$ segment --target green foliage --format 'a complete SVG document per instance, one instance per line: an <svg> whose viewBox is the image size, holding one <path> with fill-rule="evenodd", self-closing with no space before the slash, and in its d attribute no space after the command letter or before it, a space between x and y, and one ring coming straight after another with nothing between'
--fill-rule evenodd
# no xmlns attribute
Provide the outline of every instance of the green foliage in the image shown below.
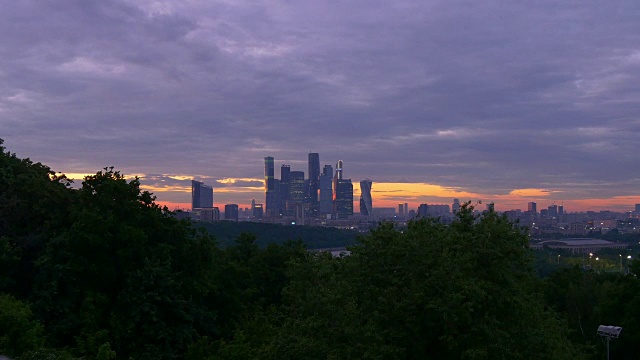
<svg viewBox="0 0 640 360"><path fill-rule="evenodd" d="M119 356L139 358L178 358L199 335L214 335L217 330L213 327L215 312L207 306L209 296L215 296L216 288L212 281L216 272L213 258L216 251L215 242L207 236L194 232L187 223L175 220L164 210L153 203L153 198L149 193L140 191L138 179L127 181L123 176L109 168L85 179L70 210L71 227L59 233L46 244L43 254L38 261L39 276L35 293L35 310L44 321L54 345L75 347L79 355L90 356L98 353L107 354L103 344L108 342Z"/></svg>
<svg viewBox="0 0 640 360"><path fill-rule="evenodd" d="M16 359L19 360L82 360L72 355L69 351L65 350L46 348L42 348L40 349L28 352Z"/></svg>
<svg viewBox="0 0 640 360"><path fill-rule="evenodd" d="M195 223L195 226L204 228L224 246L233 246L236 239L243 233L249 233L255 235L256 239L255 241L258 246L263 248L272 243L281 245L290 240L301 240L307 248L311 249L341 247L347 246L355 244L358 233L354 230L348 230L324 227L298 226L287 226L275 224L248 222L222 221L211 223L203 222Z"/></svg>
<svg viewBox="0 0 640 360"><path fill-rule="evenodd" d="M96 355L96 360L109 360L116 359L116 352L112 350L111 349L109 342L105 343L99 347L97 357Z"/></svg>
<svg viewBox="0 0 640 360"><path fill-rule="evenodd" d="M44 344L42 327L37 321L33 319L32 313L28 305L20 301L9 295L4 294L0 294L0 353L12 357L19 356L26 352L38 349Z"/></svg>
<svg viewBox="0 0 640 360"><path fill-rule="evenodd" d="M623 331L619 339L612 343L611 352L612 358L637 358L640 348L638 341L640 337L640 283L637 277L630 275L624 275L617 273L599 273L592 271L584 271L575 267L553 273L545 282L545 291L546 303L565 316L567 322L573 329L573 339L575 343L588 345L596 353L603 357L604 347L599 336L595 333L598 325L613 325L622 327Z"/></svg>
<svg viewBox="0 0 640 360"><path fill-rule="evenodd" d="M34 269L33 265L40 253L44 242L50 235L66 225L66 207L71 193L68 188L70 182L63 176L58 176L46 166L27 159L19 159L16 155L5 151L0 138L0 251L0 291L13 294L22 300L32 291Z"/></svg>
<svg viewBox="0 0 640 360"><path fill-rule="evenodd" d="M545 310L534 273L526 235L502 217L490 212L480 219L474 219L470 207L464 206L458 219L448 226L429 220L421 220L410 223L406 231L399 232L390 224L383 224L351 249L352 256L335 259L325 254L309 254L296 260L289 272L292 281L285 289L282 311L268 311L264 317L256 316L245 323L234 341L222 345L219 352L220 358L231 358L240 353L256 358L359 359L415 358L504 359L561 359L580 358L580 352L568 340L562 323L553 312Z"/></svg>

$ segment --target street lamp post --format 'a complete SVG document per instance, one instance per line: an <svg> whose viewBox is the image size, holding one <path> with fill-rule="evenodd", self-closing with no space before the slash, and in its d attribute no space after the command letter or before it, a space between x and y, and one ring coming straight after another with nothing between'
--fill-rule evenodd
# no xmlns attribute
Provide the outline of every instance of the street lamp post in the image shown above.
<svg viewBox="0 0 640 360"><path fill-rule="evenodd" d="M622 330L622 328L617 326L610 326L600 325L597 330L597 334L604 338L606 341L607 356L607 360L609 360L609 353L610 341L619 337L620 333Z"/></svg>
<svg viewBox="0 0 640 360"><path fill-rule="evenodd" d="M627 274L631 273L630 272L629 265L629 261L632 257L633 256L629 255L627 257Z"/></svg>
<svg viewBox="0 0 640 360"><path fill-rule="evenodd" d="M622 255L620 254L619 253L620 267L620 272L623 273L622 259Z"/></svg>

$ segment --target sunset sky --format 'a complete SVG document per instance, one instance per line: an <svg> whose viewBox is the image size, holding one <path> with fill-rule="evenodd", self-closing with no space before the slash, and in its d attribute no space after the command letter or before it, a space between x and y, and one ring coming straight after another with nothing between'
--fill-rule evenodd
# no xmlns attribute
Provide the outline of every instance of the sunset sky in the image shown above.
<svg viewBox="0 0 640 360"><path fill-rule="evenodd" d="M555 202L570 211L597 210L630 210L640 199L640 1L455 1L238 1L220 0L160 1L0 0L0 136L9 150L78 179L109 165L130 176L140 176L144 188L170 207L189 207L191 178L214 186L214 204L263 202L264 156L274 156L277 176L282 163L307 173L307 152L319 152L321 165L344 161L344 176L353 180L357 212L360 179L372 179L374 208L408 202L413 209L421 203L451 203L453 198L495 203L498 210L525 209L528 201L537 201L539 210Z"/></svg>

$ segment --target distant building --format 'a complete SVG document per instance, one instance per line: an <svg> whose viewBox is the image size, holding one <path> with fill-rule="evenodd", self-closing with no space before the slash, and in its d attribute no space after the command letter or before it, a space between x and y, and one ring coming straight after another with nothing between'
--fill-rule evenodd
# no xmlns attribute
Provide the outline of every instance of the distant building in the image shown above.
<svg viewBox="0 0 640 360"><path fill-rule="evenodd" d="M333 212L338 219L345 219L353 214L353 186L350 179L343 179L343 161L339 160L336 165L336 170L334 175L333 188Z"/></svg>
<svg viewBox="0 0 640 360"><path fill-rule="evenodd" d="M319 153L308 153L308 179L307 196L308 202L309 214L313 217L317 216L319 211L319 189L320 167Z"/></svg>
<svg viewBox="0 0 640 360"><path fill-rule="evenodd" d="M450 209L449 205L443 204L430 204L432 205L424 204L420 204L418 208L417 214L422 217L443 217L447 218L450 217Z"/></svg>
<svg viewBox="0 0 640 360"><path fill-rule="evenodd" d="M544 241L534 244L530 244L530 248L537 250L541 250L545 247L552 249L560 249L573 253L571 254L582 253L594 253L600 250L607 249L624 249L628 246L623 243L615 243L604 240L587 238L565 238L567 239L555 240L550 240Z"/></svg>
<svg viewBox="0 0 640 360"><path fill-rule="evenodd" d="M428 214L433 217L444 216L442 217L447 217L451 214L450 207L449 205L445 204L432 204L434 205L429 205L428 210Z"/></svg>
<svg viewBox="0 0 640 360"><path fill-rule="evenodd" d="M402 217L405 215L404 209L404 205L403 203L399 203L398 206L398 214L401 218Z"/></svg>
<svg viewBox="0 0 640 360"><path fill-rule="evenodd" d="M535 214L537 213L537 206L536 202L529 202L528 205L528 210L526 210L530 213Z"/></svg>
<svg viewBox="0 0 640 360"><path fill-rule="evenodd" d="M423 204L425 203L418 205L418 210L417 212L418 216L423 217L428 217L428 204Z"/></svg>
<svg viewBox="0 0 640 360"><path fill-rule="evenodd" d="M265 164L264 173L265 195L265 207L267 212L279 212L279 195L278 190L276 186L274 164L274 158L270 156L264 157L264 166Z"/></svg>
<svg viewBox="0 0 640 360"><path fill-rule="evenodd" d="M459 212L461 208L461 206L459 200L460 199L455 198L454 200L453 198L452 211L454 214Z"/></svg>
<svg viewBox="0 0 640 360"><path fill-rule="evenodd" d="M253 206L253 210L252 217L255 219L262 219L264 216L264 209L262 204L255 204L254 208Z"/></svg>
<svg viewBox="0 0 640 360"><path fill-rule="evenodd" d="M213 188L210 186L198 181L192 180L192 210L202 208L213 208Z"/></svg>
<svg viewBox="0 0 640 360"><path fill-rule="evenodd" d="M218 207L211 208L204 208L194 209L192 212L192 218L195 220L212 222L220 220L220 212Z"/></svg>
<svg viewBox="0 0 640 360"><path fill-rule="evenodd" d="M334 179L342 179L343 177L343 161L341 160L339 160L336 165Z"/></svg>
<svg viewBox="0 0 640 360"><path fill-rule="evenodd" d="M279 191L280 195L280 214L286 214L286 204L289 199L290 173L290 166L282 164L281 168L280 181Z"/></svg>
<svg viewBox="0 0 640 360"><path fill-rule="evenodd" d="M392 218L396 216L396 209L393 207L378 207L373 209L373 214L378 218L384 219L385 218Z"/></svg>
<svg viewBox="0 0 640 360"><path fill-rule="evenodd" d="M372 182L369 178L361 181L360 182L361 195L360 200L360 214L365 216L369 216L373 214L372 201L371 191L372 189Z"/></svg>
<svg viewBox="0 0 640 360"><path fill-rule="evenodd" d="M635 211L636 215L640 215L640 204L635 204Z"/></svg>
<svg viewBox="0 0 640 360"><path fill-rule="evenodd" d="M352 215L353 215L353 187L351 179L338 179L335 183L336 191L335 189L336 196L334 200L334 212L337 216L338 219L345 219Z"/></svg>
<svg viewBox="0 0 640 360"><path fill-rule="evenodd" d="M582 223L577 222L575 223L571 223L570 226L570 233L576 235L584 235L587 233L586 229L586 225Z"/></svg>
<svg viewBox="0 0 640 360"><path fill-rule="evenodd" d="M289 190L287 206L287 211L290 215L294 215L296 212L296 208L304 205L305 193L305 185L304 172L300 171L291 171L289 174Z"/></svg>
<svg viewBox="0 0 640 360"><path fill-rule="evenodd" d="M225 220L229 220L238 221L238 205L236 204L226 204L225 207L224 216Z"/></svg>
<svg viewBox="0 0 640 360"><path fill-rule="evenodd" d="M326 214L331 214L333 211L333 169L331 165L325 165L319 179L319 214L323 215Z"/></svg>
<svg viewBox="0 0 640 360"><path fill-rule="evenodd" d="M174 217L179 220L187 219L191 219L191 212L187 211L178 210L174 212Z"/></svg>
<svg viewBox="0 0 640 360"><path fill-rule="evenodd" d="M489 212L494 212L495 210L495 205L492 201L491 203L486 204L486 211Z"/></svg>

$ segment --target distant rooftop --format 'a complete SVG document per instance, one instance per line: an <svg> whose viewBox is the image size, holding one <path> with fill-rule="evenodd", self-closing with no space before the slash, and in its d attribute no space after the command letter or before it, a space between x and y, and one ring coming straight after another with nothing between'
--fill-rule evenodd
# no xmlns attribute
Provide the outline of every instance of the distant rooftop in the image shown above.
<svg viewBox="0 0 640 360"><path fill-rule="evenodd" d="M599 239L587 238L565 238L567 239L548 240L536 243L530 244L530 248L537 250L541 250L545 246L554 249L563 249L571 251L573 253L585 253L594 252L601 249L610 248L626 248L626 244L620 243L615 243L608 241Z"/></svg>
<svg viewBox="0 0 640 360"><path fill-rule="evenodd" d="M557 243L562 243L566 245L580 246L589 245L609 245L614 243L606 240L589 238L564 238L566 239L549 240L543 241L538 244Z"/></svg>

